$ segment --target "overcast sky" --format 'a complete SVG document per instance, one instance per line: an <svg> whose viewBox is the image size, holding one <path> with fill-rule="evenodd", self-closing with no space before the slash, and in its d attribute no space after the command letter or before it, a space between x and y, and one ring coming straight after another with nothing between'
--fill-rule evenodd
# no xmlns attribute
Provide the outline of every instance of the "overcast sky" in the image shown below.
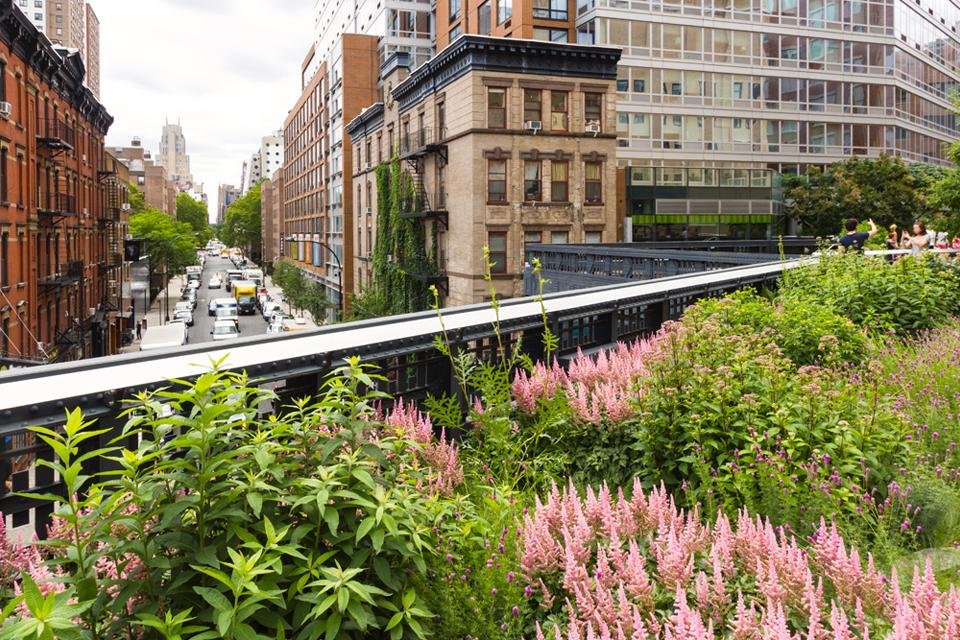
<svg viewBox="0 0 960 640"><path fill-rule="evenodd" d="M90 0L101 22L101 101L116 120L107 135L107 146L125 146L137 135L156 157L161 129L166 119L182 124L195 182L202 182L214 214L218 183L239 184L242 162L258 148L260 137L279 128L299 94L299 67L312 41L312 0Z"/></svg>

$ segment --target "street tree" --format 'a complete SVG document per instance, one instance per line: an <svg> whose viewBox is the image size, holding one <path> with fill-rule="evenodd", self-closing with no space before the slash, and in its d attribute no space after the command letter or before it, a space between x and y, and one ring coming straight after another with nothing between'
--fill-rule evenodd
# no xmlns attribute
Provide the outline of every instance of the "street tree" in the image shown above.
<svg viewBox="0 0 960 640"><path fill-rule="evenodd" d="M833 235L841 232L844 219L851 218L862 220L872 218L881 228L892 224L907 225L916 219L928 219L933 211L924 187L927 183L926 174L912 169L898 157L882 155L877 158L855 158L830 165L825 169L811 166L806 176L792 176L784 183L788 214L798 220L806 233L821 236Z"/></svg>
<svg viewBox="0 0 960 640"><path fill-rule="evenodd" d="M148 208L130 217L130 232L132 236L143 240L143 252L149 256L149 267L151 275L164 271L168 273L177 273L185 267L196 262L196 253L197 239L191 225L184 222L178 222L158 209Z"/></svg>
<svg viewBox="0 0 960 640"><path fill-rule="evenodd" d="M228 206L223 224L221 228L221 240L231 246L236 246L242 248L246 254L253 257L254 261L258 261L260 252L262 225L261 202L261 188L259 182L245 194Z"/></svg>
<svg viewBox="0 0 960 640"><path fill-rule="evenodd" d="M212 237L212 232L209 225L207 205L198 201L184 191L177 195L176 204L176 220L190 224L191 228L198 234L199 242L204 243Z"/></svg>

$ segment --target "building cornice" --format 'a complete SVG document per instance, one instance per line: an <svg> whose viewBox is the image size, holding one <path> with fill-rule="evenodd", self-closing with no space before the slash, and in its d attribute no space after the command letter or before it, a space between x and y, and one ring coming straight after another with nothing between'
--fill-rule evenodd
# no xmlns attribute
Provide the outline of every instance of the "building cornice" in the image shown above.
<svg viewBox="0 0 960 640"><path fill-rule="evenodd" d="M113 118L88 88L83 85L85 70L79 52L58 51L49 41L14 4L15 0L0 0L0 39L32 70L101 133L105 135L113 122Z"/></svg>
<svg viewBox="0 0 960 640"><path fill-rule="evenodd" d="M378 102L367 108L346 125L346 132L354 139L358 134L362 136L382 127L384 120L384 106L382 102Z"/></svg>
<svg viewBox="0 0 960 640"><path fill-rule="evenodd" d="M621 52L620 48L467 35L459 38L430 61L424 64L394 88L392 93L400 112L407 110L428 95L439 90L470 71L484 71L557 77L573 77L582 79L615 80Z"/></svg>

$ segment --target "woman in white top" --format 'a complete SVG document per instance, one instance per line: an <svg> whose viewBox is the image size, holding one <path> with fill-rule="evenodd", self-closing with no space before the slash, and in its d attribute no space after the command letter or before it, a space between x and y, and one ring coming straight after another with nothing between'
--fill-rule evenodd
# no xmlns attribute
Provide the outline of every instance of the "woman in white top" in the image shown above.
<svg viewBox="0 0 960 640"><path fill-rule="evenodd" d="M905 229L902 235L901 246L904 249L909 249L912 254L918 254L923 250L928 249L930 245L929 237L924 223L918 221L913 224L913 233L912 237Z"/></svg>

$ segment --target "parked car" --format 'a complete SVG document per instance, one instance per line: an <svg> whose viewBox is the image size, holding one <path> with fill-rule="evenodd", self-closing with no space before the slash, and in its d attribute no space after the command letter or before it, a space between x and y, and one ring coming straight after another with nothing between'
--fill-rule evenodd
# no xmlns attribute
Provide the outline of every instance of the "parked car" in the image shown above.
<svg viewBox="0 0 960 640"><path fill-rule="evenodd" d="M257 305L259 309L263 310L265 304L274 300L265 290L261 290L257 295Z"/></svg>
<svg viewBox="0 0 960 640"><path fill-rule="evenodd" d="M281 333L285 330L284 321L286 316L279 312L274 314L267 327L266 334L276 334Z"/></svg>
<svg viewBox="0 0 960 640"><path fill-rule="evenodd" d="M233 322L227 319L222 320L218 318L214 323L213 329L211 330L212 340L217 341L228 340L238 338L240 333L238 326Z"/></svg>
<svg viewBox="0 0 960 640"><path fill-rule="evenodd" d="M264 319L268 322L270 321L275 311L280 311L282 314L282 309L281 305L277 302L269 302L263 307L262 314Z"/></svg>
<svg viewBox="0 0 960 640"><path fill-rule="evenodd" d="M213 289L217 289L221 288L223 283L221 278L218 276L213 276L208 282L208 288Z"/></svg>
<svg viewBox="0 0 960 640"><path fill-rule="evenodd" d="M188 301L191 305L191 309L195 309L197 305L197 295L196 290L191 288L187 288L181 295L181 301Z"/></svg>
<svg viewBox="0 0 960 640"><path fill-rule="evenodd" d="M174 312L174 321L178 322L182 322L189 326L193 326L194 323L192 310L188 309L181 309Z"/></svg>
<svg viewBox="0 0 960 640"><path fill-rule="evenodd" d="M192 279L194 280L189 280L187 284L187 287L193 289L199 289L201 284L199 279Z"/></svg>

